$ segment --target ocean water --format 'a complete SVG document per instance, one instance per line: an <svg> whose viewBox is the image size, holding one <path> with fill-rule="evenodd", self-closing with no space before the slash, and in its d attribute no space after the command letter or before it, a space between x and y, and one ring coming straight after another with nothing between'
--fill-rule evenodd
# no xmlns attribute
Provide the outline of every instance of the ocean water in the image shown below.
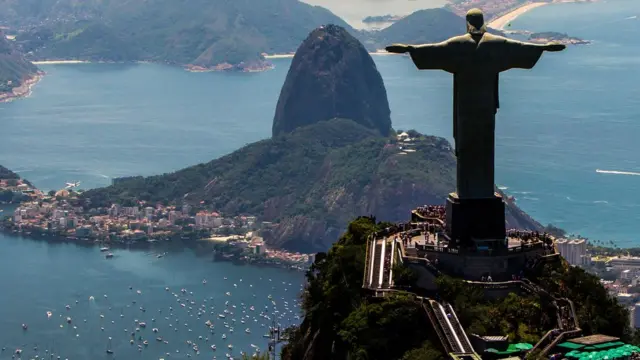
<svg viewBox="0 0 640 360"><path fill-rule="evenodd" d="M96 247L82 247L67 243L51 243L0 234L0 285L3 289L0 305L0 359L11 359L16 349L23 349L22 358L29 359L39 356L48 359L51 352L63 359L184 359L197 356L187 340L199 345L200 357L225 359L226 352L239 359L241 350L252 355L257 347L266 352L269 339L264 337L274 318L284 326L298 323L299 307L297 302L304 274L280 269L239 266L224 262L212 262L210 254L200 254L188 249L113 250L114 258L107 260ZM110 336L114 355L106 354ZM215 327L211 331L204 323L211 320ZM146 328L137 327L136 320L147 324ZM158 259L157 254L165 252L166 256ZM135 331L134 344L129 344ZM160 337L169 343L156 341ZM148 339L148 347L142 344ZM22 324L29 328L23 331Z"/></svg>
<svg viewBox="0 0 640 360"><path fill-rule="evenodd" d="M611 0L592 3L556 4L538 8L513 21L513 28L560 31L594 41L590 46L570 46L565 52L545 54L533 71L513 70L501 76L501 106L497 122L497 182L516 198L521 207L543 223L554 223L573 233L604 240L613 240L623 247L639 243L636 234L640 217L640 175L639 143L640 129L640 65L640 3L633 0ZM212 73L188 73L178 68L152 64L126 65L101 64L53 65L41 67L48 73L29 98L0 106L0 163L18 171L43 189L62 188L67 181L81 181L84 188L108 185L113 177L132 175L149 175L172 171L224 155L246 144L269 137L274 108L291 60L279 59L273 71L248 74ZM447 73L416 70L406 57L376 56L375 60L387 86L394 128L413 129L451 139L451 77Z"/></svg>
<svg viewBox="0 0 640 360"><path fill-rule="evenodd" d="M304 278L301 273L212 262L210 256L187 249L115 250L115 258L109 261L95 248L32 240L0 233L0 319L0 359L8 359L16 348L24 349L23 358L48 355L45 349L70 359L109 358L104 351L111 336L114 358L131 359L185 358L195 354L186 341L196 341L202 356L224 358L229 343L234 344L233 354L252 350L251 343L265 350L267 340L262 336L271 322L259 314L266 306L271 317L279 317L284 324L297 321L296 298ZM560 4L538 8L513 22L513 28L561 31L593 41L593 45L572 47L563 53L545 54L533 71L511 70L501 77L501 105L497 125L497 180L534 218L595 239L612 240L620 246L640 246L638 235L640 215L640 107L640 19L640 3L634 0L615 0L584 4ZM291 60L276 60L276 70L254 74L189 73L177 68L151 64L130 65L92 64L42 66L48 74L35 88L31 98L0 105L0 164L16 170L43 189L59 189L69 181L81 181L82 189L108 185L112 177L163 173L215 158L270 135L273 111ZM418 72L405 57L382 56L374 57L387 88L395 129L413 129L451 139L451 76L440 72ZM137 319L149 325L135 334L151 343L141 351L128 343ZM215 323L215 334L211 334L204 324L208 318ZM222 319L217 316L225 310L235 313ZM208 313L196 316L204 304ZM169 344L154 341L161 335ZM156 254L167 251L167 256L157 259ZM72 316L71 326L63 320ZM233 334L224 324L235 327ZM216 343L216 353L208 348Z"/></svg>

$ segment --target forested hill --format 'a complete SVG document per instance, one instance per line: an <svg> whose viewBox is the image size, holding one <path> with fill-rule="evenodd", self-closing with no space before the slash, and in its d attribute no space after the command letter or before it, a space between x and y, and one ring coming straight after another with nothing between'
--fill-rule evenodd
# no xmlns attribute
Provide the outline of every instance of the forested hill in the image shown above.
<svg viewBox="0 0 640 360"><path fill-rule="evenodd" d="M321 25L334 24L342 27L361 41L367 50L375 51L395 42L414 43L437 42L465 31L465 20L445 9L420 10L399 20L389 27L380 31L356 31L329 10L294 0L238 0L234 1L216 0L148 0L143 2L126 0L5 0L0 3L0 24L19 30L17 40L24 53L30 53L31 59L77 59L99 61L151 61L210 68L221 64L264 63L263 53L292 53L311 30Z"/></svg>
<svg viewBox="0 0 640 360"><path fill-rule="evenodd" d="M6 38L2 31L0 31L0 102L3 98L2 93L11 92L13 88L20 86L24 81L33 76L38 72L37 67L30 62L26 60L20 52L16 50L12 43L8 40Z"/></svg>
<svg viewBox="0 0 640 360"><path fill-rule="evenodd" d="M281 53L294 51L310 31L320 25L331 23L339 25L353 31L344 21L326 9L309 5L296 0L180 0L155 0L141 1L119 0L102 1L52 0L8 0L0 3L0 21L22 27L28 31L19 33L17 39L26 51L32 51L35 59L77 59L115 61L142 60L184 65L188 64L210 67L224 63L236 64L262 61L262 53Z"/></svg>

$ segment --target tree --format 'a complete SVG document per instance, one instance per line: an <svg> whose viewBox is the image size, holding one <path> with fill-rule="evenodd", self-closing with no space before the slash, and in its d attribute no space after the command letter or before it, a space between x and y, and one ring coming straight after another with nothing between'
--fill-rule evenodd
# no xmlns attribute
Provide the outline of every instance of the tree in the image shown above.
<svg viewBox="0 0 640 360"><path fill-rule="evenodd" d="M411 351L406 352L402 358L402 360L444 360L445 358L440 350L434 347L430 341L425 341L422 346L422 347L410 350Z"/></svg>

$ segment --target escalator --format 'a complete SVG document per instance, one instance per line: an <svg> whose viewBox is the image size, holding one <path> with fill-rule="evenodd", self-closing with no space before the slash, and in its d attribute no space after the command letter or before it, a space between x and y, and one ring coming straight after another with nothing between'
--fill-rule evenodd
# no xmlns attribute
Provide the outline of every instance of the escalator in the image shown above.
<svg viewBox="0 0 640 360"><path fill-rule="evenodd" d="M381 283L380 288L389 288L391 283L391 276L392 264L393 252L395 249L395 243L392 242L391 246L386 245L386 250L384 254L383 260L383 274Z"/></svg>
<svg viewBox="0 0 640 360"><path fill-rule="evenodd" d="M446 304L445 308L451 315L449 320L453 328L454 332L457 336L462 346L462 351L465 353L473 353L474 350L464 330L459 321L455 312L450 304Z"/></svg>
<svg viewBox="0 0 640 360"><path fill-rule="evenodd" d="M378 288L378 285L381 268L379 260L382 252L382 244L376 242L372 255L373 255L371 259L370 265L372 269L368 281L367 288Z"/></svg>
<svg viewBox="0 0 640 360"><path fill-rule="evenodd" d="M448 348L450 348L452 353L464 353L463 346L456 333L448 318L444 309L441 304L433 300L429 300L434 314L438 324L433 324L441 330L447 342Z"/></svg>

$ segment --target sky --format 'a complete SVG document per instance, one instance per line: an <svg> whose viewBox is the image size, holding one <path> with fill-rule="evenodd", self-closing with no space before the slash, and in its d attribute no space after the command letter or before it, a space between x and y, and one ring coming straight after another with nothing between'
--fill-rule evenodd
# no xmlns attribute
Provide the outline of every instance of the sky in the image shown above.
<svg viewBox="0 0 640 360"><path fill-rule="evenodd" d="M318 5L327 8L356 28L363 28L361 20L367 16L386 15L386 14L397 15L407 15L417 10L444 6L446 0L300 0L313 5Z"/></svg>

